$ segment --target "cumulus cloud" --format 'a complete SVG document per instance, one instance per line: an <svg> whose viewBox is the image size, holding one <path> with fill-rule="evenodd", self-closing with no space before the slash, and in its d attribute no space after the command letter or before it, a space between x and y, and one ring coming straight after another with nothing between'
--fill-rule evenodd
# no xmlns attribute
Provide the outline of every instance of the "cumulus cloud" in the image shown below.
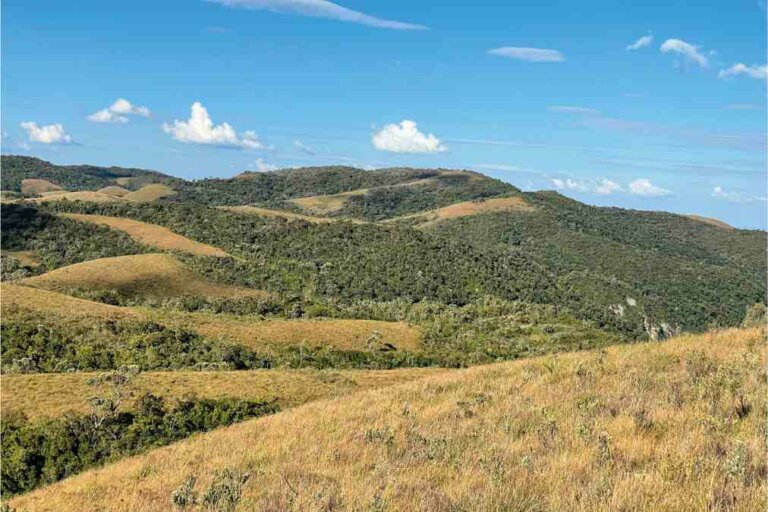
<svg viewBox="0 0 768 512"><path fill-rule="evenodd" d="M294 140L293 143L294 147L296 148L303 153L304 153L311 156L315 156L317 154L316 151L299 140Z"/></svg>
<svg viewBox="0 0 768 512"><path fill-rule="evenodd" d="M601 195L609 195L623 190L623 187L614 181L607 179L602 179L598 181L591 179L554 178L550 180L558 190L567 190L585 193L593 193Z"/></svg>
<svg viewBox="0 0 768 512"><path fill-rule="evenodd" d="M208 0L208 1L230 7L292 14L310 17L330 19L364 25L379 28L398 30L424 30L429 27L421 25L380 18L350 9L326 0Z"/></svg>
<svg viewBox="0 0 768 512"><path fill-rule="evenodd" d="M597 194L604 195L609 195L623 190L623 188L617 183L611 180L606 179L602 179L598 185L594 189Z"/></svg>
<svg viewBox="0 0 768 512"><path fill-rule="evenodd" d="M260 158L255 161L254 167L255 172L269 172L277 170L278 166L264 162L263 159Z"/></svg>
<svg viewBox="0 0 768 512"><path fill-rule="evenodd" d="M98 111L88 116L87 119L93 122L104 123L125 123L129 122L128 116L133 116L150 117L151 113L147 107L134 105L124 98L119 98L113 104L106 108Z"/></svg>
<svg viewBox="0 0 768 512"><path fill-rule="evenodd" d="M653 42L653 35L649 34L639 38L624 49L631 51L637 50L648 46Z"/></svg>
<svg viewBox="0 0 768 512"><path fill-rule="evenodd" d="M658 197L668 195L672 192L668 190L652 184L650 180L644 178L640 179L637 179L629 183L629 192L635 195L647 197Z"/></svg>
<svg viewBox="0 0 768 512"><path fill-rule="evenodd" d="M44 144L68 144L72 142L72 138L66 133L62 124L55 124L40 126L35 122L22 122L21 127L27 131L29 137L29 141Z"/></svg>
<svg viewBox="0 0 768 512"><path fill-rule="evenodd" d="M248 149L264 149L264 145L254 131L246 131L239 135L232 126L225 122L219 125L214 124L205 107L199 102L194 102L191 108L191 115L188 121L174 120L173 124L166 123L162 125L163 130L177 141L186 143Z"/></svg>
<svg viewBox="0 0 768 512"><path fill-rule="evenodd" d="M553 106L548 106L546 110L553 112L569 114L588 115L596 115L600 114L600 111L595 109L585 107L573 106L569 106L555 105Z"/></svg>
<svg viewBox="0 0 768 512"><path fill-rule="evenodd" d="M688 60L702 67L709 67L709 60L700 52L698 47L678 39L667 39L660 47L660 51L663 53L674 53L682 55Z"/></svg>
<svg viewBox="0 0 768 512"><path fill-rule="evenodd" d="M533 62L561 62L565 60L565 56L557 50L525 47L500 47L488 51L489 54L508 58Z"/></svg>
<svg viewBox="0 0 768 512"><path fill-rule="evenodd" d="M727 69L721 70L718 74L719 78L727 78L741 75L745 75L752 78L762 80L768 79L768 66L766 65L761 66L757 65L748 66L742 63L738 63Z"/></svg>
<svg viewBox="0 0 768 512"><path fill-rule="evenodd" d="M418 130L416 122L409 120L404 120L398 124L388 124L372 136L372 142L375 147L380 150L398 153L434 153L447 151L447 149L438 138L431 134L426 135Z"/></svg>

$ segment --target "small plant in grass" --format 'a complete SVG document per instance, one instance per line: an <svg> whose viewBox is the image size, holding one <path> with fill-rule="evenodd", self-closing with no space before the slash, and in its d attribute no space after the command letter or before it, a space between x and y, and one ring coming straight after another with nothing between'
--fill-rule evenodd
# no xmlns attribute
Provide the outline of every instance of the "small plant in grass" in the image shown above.
<svg viewBox="0 0 768 512"><path fill-rule="evenodd" d="M223 470L217 471L210 487L204 494L202 499L204 503L217 512L233 512L241 499L243 487L250 477L250 473L240 471L230 468L226 468Z"/></svg>
<svg viewBox="0 0 768 512"><path fill-rule="evenodd" d="M198 496L195 490L196 477L192 475L187 477L180 487L172 492L171 499L174 506L182 510L195 505L198 501Z"/></svg>

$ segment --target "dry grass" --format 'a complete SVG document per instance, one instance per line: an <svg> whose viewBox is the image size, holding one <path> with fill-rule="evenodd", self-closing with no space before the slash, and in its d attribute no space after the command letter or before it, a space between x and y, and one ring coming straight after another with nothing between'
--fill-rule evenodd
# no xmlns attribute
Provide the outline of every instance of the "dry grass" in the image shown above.
<svg viewBox="0 0 768 512"><path fill-rule="evenodd" d="M398 386L315 402L284 412L193 437L182 442L82 474L11 500L12 506L33 511L172 511L170 496L191 474L197 477L196 487L201 493L210 485L215 472L227 468L251 473L237 510L282 511L380 510L403 511L723 511L746 512L766 509L765 414L765 338L762 330L732 330L672 340L477 367Z"/></svg>
<svg viewBox="0 0 768 512"><path fill-rule="evenodd" d="M71 297L57 292L25 286L3 283L0 288L3 315L11 316L17 310L40 313L66 321L82 319L93 319L97 320L130 318L140 320L151 320L168 326L191 330L213 339L223 338L264 352L271 346L325 346L343 349L369 350L368 341L374 331L379 331L381 336L377 343L390 343L401 350L417 350L420 346L421 332L418 328L404 323L367 320L346 320L328 319L306 320L264 320L254 317L204 313L191 313L173 310L120 307Z"/></svg>
<svg viewBox="0 0 768 512"><path fill-rule="evenodd" d="M291 202L308 211L318 215L324 215L335 212L341 209L350 197L368 194L369 189L358 189L356 190L330 195L324 195L298 198L290 200Z"/></svg>
<svg viewBox="0 0 768 512"><path fill-rule="evenodd" d="M55 184L49 181L41 179L23 179L21 183L21 193L27 195L39 195L45 192L64 190L61 186Z"/></svg>
<svg viewBox="0 0 768 512"><path fill-rule="evenodd" d="M149 184L135 191L129 193L123 196L123 199L140 202L152 202L164 197L176 194L176 192L171 188L165 185L159 184Z"/></svg>
<svg viewBox="0 0 768 512"><path fill-rule="evenodd" d="M123 197L129 194L131 192L123 187L117 186L108 186L100 189L96 192L103 194L115 197Z"/></svg>
<svg viewBox="0 0 768 512"><path fill-rule="evenodd" d="M3 255L11 256L15 258L24 266L32 268L38 267L42 263L34 251L2 251Z"/></svg>
<svg viewBox="0 0 768 512"><path fill-rule="evenodd" d="M287 211L270 209L260 207L244 205L245 206L223 206L218 208L225 210L243 214L275 218L282 218L290 220L300 220L318 224L323 223L334 222L336 219L325 217L309 216Z"/></svg>
<svg viewBox="0 0 768 512"><path fill-rule="evenodd" d="M390 343L400 350L418 350L421 346L421 332L419 328L402 322L391 322L368 320L327 319L295 320L260 320L232 315L203 313L193 313L140 309L144 314L164 324L189 328L207 337L215 339L223 338L248 347L261 350L272 345L280 346L293 345L320 346L342 349L361 350L368 350L368 340L374 332L378 331L381 335L378 344Z"/></svg>
<svg viewBox="0 0 768 512"><path fill-rule="evenodd" d="M393 385L450 371L436 368L415 368L392 370L272 370L205 372L183 371L141 373L135 380L135 398L147 392L163 397L170 401L188 395L204 398L216 398L231 397L256 400L276 400L281 408L292 407L323 398L335 397L352 392ZM7 375L0 378L0 397L3 414L19 412L31 420L60 417L68 412L86 413L90 410L87 399L98 391L86 381L99 373L69 373L57 374Z"/></svg>
<svg viewBox="0 0 768 512"><path fill-rule="evenodd" d="M133 177L123 177L115 179L115 183L116 183L121 186L126 186L130 184L135 178Z"/></svg>
<svg viewBox="0 0 768 512"><path fill-rule="evenodd" d="M15 311L20 310L56 316L69 320L76 320L81 318L114 319L138 318L138 315L129 308L119 307L71 297L60 293L13 284L4 283L0 285L0 305L3 317L12 316Z"/></svg>
<svg viewBox="0 0 768 512"><path fill-rule="evenodd" d="M125 232L140 243L162 250L175 250L203 256L212 256L225 257L229 255L218 248L198 242L177 234L163 227L143 222L125 218L82 214L59 214L63 217L83 222L88 222L105 226Z"/></svg>
<svg viewBox="0 0 768 512"><path fill-rule="evenodd" d="M205 281L191 271L182 263L169 254L141 254L92 260L60 268L41 275L22 280L19 284L55 291L66 292L70 290L97 291L108 291L113 290L124 296L158 299L173 297L191 296L211 298L218 297L266 297L268 292L232 286L221 285Z"/></svg>
<svg viewBox="0 0 768 512"><path fill-rule="evenodd" d="M529 212L534 211L534 207L529 204L523 197L514 196L512 197L503 197L457 203L444 207L438 209L401 217L390 219L383 222L394 222L404 220L415 220L419 221L418 227L427 227L443 220L457 218L485 213L508 212Z"/></svg>
<svg viewBox="0 0 768 512"><path fill-rule="evenodd" d="M26 202L43 203L53 201L62 201L60 200L95 202L100 203L117 201L119 198L97 192L91 191L78 191L74 192L67 192L45 195L41 197L27 199Z"/></svg>
<svg viewBox="0 0 768 512"><path fill-rule="evenodd" d="M732 230L736 228L718 219L710 218L691 214L685 216L691 219L718 227L727 229Z"/></svg>

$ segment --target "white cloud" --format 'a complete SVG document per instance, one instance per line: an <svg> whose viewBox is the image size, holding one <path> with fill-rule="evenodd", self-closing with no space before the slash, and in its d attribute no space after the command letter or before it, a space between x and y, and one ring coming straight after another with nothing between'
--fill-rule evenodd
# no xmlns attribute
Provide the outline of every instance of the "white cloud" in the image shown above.
<svg viewBox="0 0 768 512"><path fill-rule="evenodd" d="M623 188L617 183L611 180L606 179L602 179L598 185L594 189L597 194L604 195L609 195L623 190Z"/></svg>
<svg viewBox="0 0 768 512"><path fill-rule="evenodd" d="M555 188L562 190L568 190L585 193L595 193L601 195L609 195L624 190L619 184L611 180L605 179L598 181L591 179L553 178L551 181Z"/></svg>
<svg viewBox="0 0 768 512"><path fill-rule="evenodd" d="M264 162L263 159L260 158L256 160L254 170L257 172L269 172L277 170L278 166Z"/></svg>
<svg viewBox="0 0 768 512"><path fill-rule="evenodd" d="M72 142L72 138L66 133L62 124L55 124L40 126L34 122L22 122L21 127L27 131L29 137L29 141L44 144L67 144Z"/></svg>
<svg viewBox="0 0 768 512"><path fill-rule="evenodd" d="M426 135L417 129L417 125L414 121L404 120L398 124L390 124L385 126L378 132L372 136L372 142L375 147L380 150L398 153L433 153L446 151L447 149L438 138L431 134Z"/></svg>
<svg viewBox="0 0 768 512"><path fill-rule="evenodd" d="M737 193L723 190L723 187L718 185L713 188L712 197L729 200L737 200L741 197Z"/></svg>
<svg viewBox="0 0 768 512"><path fill-rule="evenodd" d="M285 13L311 17L330 19L364 25L379 28L398 30L424 30L429 28L421 25L379 18L347 8L326 0L208 0L208 1L230 7Z"/></svg>
<svg viewBox="0 0 768 512"><path fill-rule="evenodd" d="M526 47L500 47L488 51L489 54L520 60L535 62L561 62L565 60L565 56L559 51L551 49L532 48Z"/></svg>
<svg viewBox="0 0 768 512"><path fill-rule="evenodd" d="M546 110L553 112L569 114L590 115L595 115L600 114L600 111L595 109L585 107L573 106L566 106L556 105L554 106L548 106Z"/></svg>
<svg viewBox="0 0 768 512"><path fill-rule="evenodd" d="M302 141L298 140L294 140L293 143L294 147L296 147L301 152L311 156L315 156L317 154L315 150L308 146L303 143Z"/></svg>
<svg viewBox="0 0 768 512"><path fill-rule="evenodd" d="M631 44L624 48L629 51L637 50L649 46L652 42L654 37L650 34L639 38Z"/></svg>
<svg viewBox="0 0 768 512"><path fill-rule="evenodd" d="M662 188L651 183L648 179L643 178L641 179L636 179L629 184L629 191L631 194L648 197L658 197L668 195L671 193L669 190Z"/></svg>
<svg viewBox="0 0 768 512"><path fill-rule="evenodd" d="M225 122L215 126L206 109L200 102L194 102L191 108L191 115L188 121L175 120L172 124L164 123L162 127L164 131L172 136L175 140L186 143L248 149L261 149L265 147L254 131L245 131L239 136L232 126Z"/></svg>
<svg viewBox="0 0 768 512"><path fill-rule="evenodd" d="M151 114L147 107L133 105L127 100L123 98L119 98L110 106L94 113L88 116L87 119L93 122L104 123L126 123L130 121L127 116L134 115L149 118Z"/></svg>
<svg viewBox="0 0 768 512"><path fill-rule="evenodd" d="M756 79L764 80L768 79L768 66L766 65L761 66L757 65L748 66L742 63L738 63L725 70L721 70L718 74L719 78L727 78L740 75L744 75Z"/></svg>
<svg viewBox="0 0 768 512"><path fill-rule="evenodd" d="M709 63L707 57L700 53L698 47L678 39L667 39L660 47L660 51L663 53L676 53L684 56L686 59L695 63L702 67L708 67Z"/></svg>

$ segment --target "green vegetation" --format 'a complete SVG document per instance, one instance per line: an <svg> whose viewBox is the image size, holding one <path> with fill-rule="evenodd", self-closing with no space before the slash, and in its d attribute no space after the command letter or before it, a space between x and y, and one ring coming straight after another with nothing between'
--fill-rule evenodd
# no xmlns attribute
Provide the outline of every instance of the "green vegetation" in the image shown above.
<svg viewBox="0 0 768 512"><path fill-rule="evenodd" d="M122 178L133 178L123 186L130 189L139 189L143 184L152 183L165 183L171 185L182 181L158 172L139 169L112 167L103 167L88 165L66 166L57 165L37 158L13 155L2 155L1 159L2 173L0 189L17 192L21 191L21 182L25 179L44 179L71 191L86 190L95 190L108 186L116 184L116 180Z"/></svg>
<svg viewBox="0 0 768 512"><path fill-rule="evenodd" d="M138 244L126 234L103 227L79 222L54 216L31 207L4 203L1 207L2 225L2 249L33 251L38 257L41 264L38 270L45 271L93 259L149 252L149 249ZM4 276L6 264L4 263Z"/></svg>
<svg viewBox="0 0 768 512"><path fill-rule="evenodd" d="M140 397L134 410L126 410L122 405L132 392L130 381L135 371L125 369L98 377L93 383L104 393L90 397L91 413L86 415L71 415L58 419L31 423L19 417L3 417L1 437L3 458L2 471L2 494L8 496L28 491L42 485L52 483L95 466L185 438L196 432L203 432L250 418L276 412L279 407L269 402L234 399L198 399L188 396L170 408L163 399L148 393Z"/></svg>

